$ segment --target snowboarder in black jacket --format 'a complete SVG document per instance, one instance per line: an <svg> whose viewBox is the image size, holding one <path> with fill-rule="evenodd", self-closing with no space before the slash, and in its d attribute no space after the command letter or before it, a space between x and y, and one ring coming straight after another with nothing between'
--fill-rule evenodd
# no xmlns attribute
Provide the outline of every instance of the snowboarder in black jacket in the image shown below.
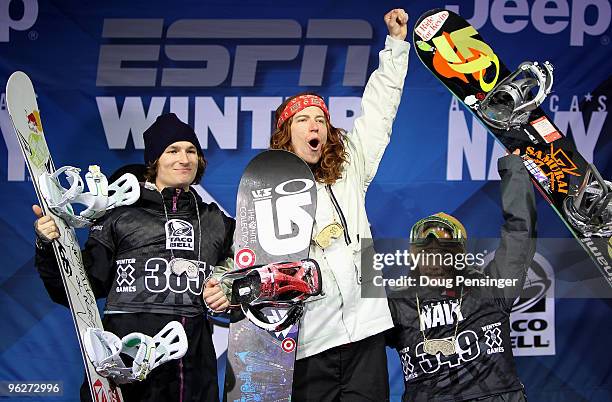
<svg viewBox="0 0 612 402"><path fill-rule="evenodd" d="M188 348L184 358L169 361L153 370L144 381L120 385L125 402L142 401L218 401L216 358L209 324L206 317L206 304L211 310L222 311L230 305L216 279L205 281L210 270L216 265L232 266L232 243L235 221L226 216L215 203L205 204L190 185L198 183L207 165L194 130L171 113L160 116L152 126L144 132L146 173L146 182L141 184L141 196L135 204L116 208L108 212L91 226L89 237L82 252L84 264L95 298L107 298L103 321L104 329L120 337L135 331L154 337L169 321L179 321L187 334ZM38 218L35 224L37 235L36 266L48 292L54 301L67 305L67 299L50 242L59 236L54 221L48 216L42 216L39 206L33 206ZM176 261L195 263L192 274L171 269ZM81 389L81 400L91 400L86 382Z"/></svg>
<svg viewBox="0 0 612 402"><path fill-rule="evenodd" d="M395 327L387 333L388 344L397 350L402 364L405 386L403 401L466 401L471 400L502 401L525 401L524 388L517 376L512 351L509 316L514 302L522 289L526 274L535 252L536 209L533 188L528 174L519 155L509 155L498 160L501 183L502 206L505 223L502 227L500 243L488 268L483 272L471 267L458 270L456 256L465 253L466 230L460 222L452 216L441 213L424 218L415 224L411 231L411 254L449 255L455 257L455 262L449 266L438 259L420 260L415 271L416 285L389 294L389 304Z"/></svg>

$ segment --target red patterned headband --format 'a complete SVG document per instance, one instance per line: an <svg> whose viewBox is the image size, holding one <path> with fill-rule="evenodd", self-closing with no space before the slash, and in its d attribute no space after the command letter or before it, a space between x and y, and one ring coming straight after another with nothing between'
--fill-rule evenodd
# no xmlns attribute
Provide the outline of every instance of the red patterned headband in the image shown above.
<svg viewBox="0 0 612 402"><path fill-rule="evenodd" d="M306 108L311 106L315 106L321 109L324 113L328 123L330 119L328 110L323 99L315 95L301 95L292 99L285 107L278 120L277 125L277 129L288 119L300 111Z"/></svg>

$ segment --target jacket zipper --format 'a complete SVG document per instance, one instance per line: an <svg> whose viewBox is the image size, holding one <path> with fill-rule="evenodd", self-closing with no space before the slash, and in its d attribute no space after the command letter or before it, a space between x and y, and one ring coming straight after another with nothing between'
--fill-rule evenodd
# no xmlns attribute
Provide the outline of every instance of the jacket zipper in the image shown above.
<svg viewBox="0 0 612 402"><path fill-rule="evenodd" d="M181 191L180 189L176 189L175 195L173 196L172 203L172 212L175 213L177 212L177 208L178 198L180 195Z"/></svg>
<svg viewBox="0 0 612 402"><path fill-rule="evenodd" d="M325 185L333 205L337 212L339 216L342 225L344 229L344 236L346 244L348 245L352 242L348 233L348 228L346 220L340 207L338 201L337 201L333 192L330 185Z"/></svg>
<svg viewBox="0 0 612 402"><path fill-rule="evenodd" d="M184 392L184 371L183 360L182 356L179 360L179 379L180 383L179 388L180 392L179 393L179 402L183 402ZM181 320L182 325L185 329L186 325L186 317L183 316Z"/></svg>

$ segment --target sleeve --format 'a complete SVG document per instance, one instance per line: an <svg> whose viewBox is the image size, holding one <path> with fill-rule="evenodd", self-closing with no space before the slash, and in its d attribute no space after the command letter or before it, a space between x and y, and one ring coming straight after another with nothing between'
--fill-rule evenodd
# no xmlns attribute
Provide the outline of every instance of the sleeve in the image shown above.
<svg viewBox="0 0 612 402"><path fill-rule="evenodd" d="M68 302L60 271L57 263L51 243L45 243L37 240L37 245L35 251L35 265L42 281L50 297L54 302L68 307Z"/></svg>
<svg viewBox="0 0 612 402"><path fill-rule="evenodd" d="M408 53L411 46L408 42L391 38L387 35L384 49L379 52L379 66L370 76L363 94L361 104L361 116L355 119L353 131L349 134L347 140L355 147L355 152L351 154L352 158L351 163L355 163L358 170L362 175L365 189L370 184L376 173L386 147L389 142L393 124L401 98L408 64Z"/></svg>
<svg viewBox="0 0 612 402"><path fill-rule="evenodd" d="M106 297L109 293L116 275L114 264L118 241L116 228L120 216L116 210L101 217L90 229L90 233L83 252L83 260L92 288L96 297Z"/></svg>
<svg viewBox="0 0 612 402"><path fill-rule="evenodd" d="M384 332L385 341L386 345L390 347L395 349L398 347L399 343L400 319L398 302L397 298L389 297L388 302L389 308L393 322L393 327L389 329Z"/></svg>
<svg viewBox="0 0 612 402"><path fill-rule="evenodd" d="M505 311L509 314L514 301L521 293L528 268L534 257L536 242L536 208L533 187L528 173L524 166L521 158L516 155L509 155L498 160L498 168L501 178L501 196L503 214L505 222L501 229L501 240L489 269L490 278L505 279L516 279L516 286L511 286L501 289L495 288L496 295Z"/></svg>
<svg viewBox="0 0 612 402"><path fill-rule="evenodd" d="M90 230L90 235L81 253L84 267L89 279L92 290L96 298L103 298L107 296L113 283L115 272L111 269L114 258L114 242L110 240L112 233L110 222L102 217ZM54 302L68 307L69 305L66 293L52 245L43 243L41 247L36 247L35 265L49 295Z"/></svg>
<svg viewBox="0 0 612 402"><path fill-rule="evenodd" d="M225 236L221 258L213 268L211 278L214 278L219 281L226 297L230 298L231 292L232 281L227 280L221 281L222 275L234 268L234 253L233 242L235 226L235 220L223 214L225 230Z"/></svg>
<svg viewBox="0 0 612 402"><path fill-rule="evenodd" d="M107 268L111 266L113 255L112 251L102 244L95 240L90 238L87 242L85 248L81 251L84 267L88 276L92 290L96 298L102 298L107 296L110 290L114 277L107 274L112 271ZM47 291L52 300L57 303L69 307L68 300L57 262L51 245L44 245L42 249L37 247L35 257L35 265ZM106 267L106 276L99 275L103 271L102 266Z"/></svg>

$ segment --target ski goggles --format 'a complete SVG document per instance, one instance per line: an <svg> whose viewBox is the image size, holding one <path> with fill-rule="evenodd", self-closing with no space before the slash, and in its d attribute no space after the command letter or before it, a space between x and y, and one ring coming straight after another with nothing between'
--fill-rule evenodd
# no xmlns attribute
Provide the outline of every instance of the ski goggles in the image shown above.
<svg viewBox="0 0 612 402"><path fill-rule="evenodd" d="M442 245L449 246L464 245L467 239L467 233L459 221L447 214L440 213L420 220L412 227L410 234L410 243L419 246L423 246L435 239Z"/></svg>

